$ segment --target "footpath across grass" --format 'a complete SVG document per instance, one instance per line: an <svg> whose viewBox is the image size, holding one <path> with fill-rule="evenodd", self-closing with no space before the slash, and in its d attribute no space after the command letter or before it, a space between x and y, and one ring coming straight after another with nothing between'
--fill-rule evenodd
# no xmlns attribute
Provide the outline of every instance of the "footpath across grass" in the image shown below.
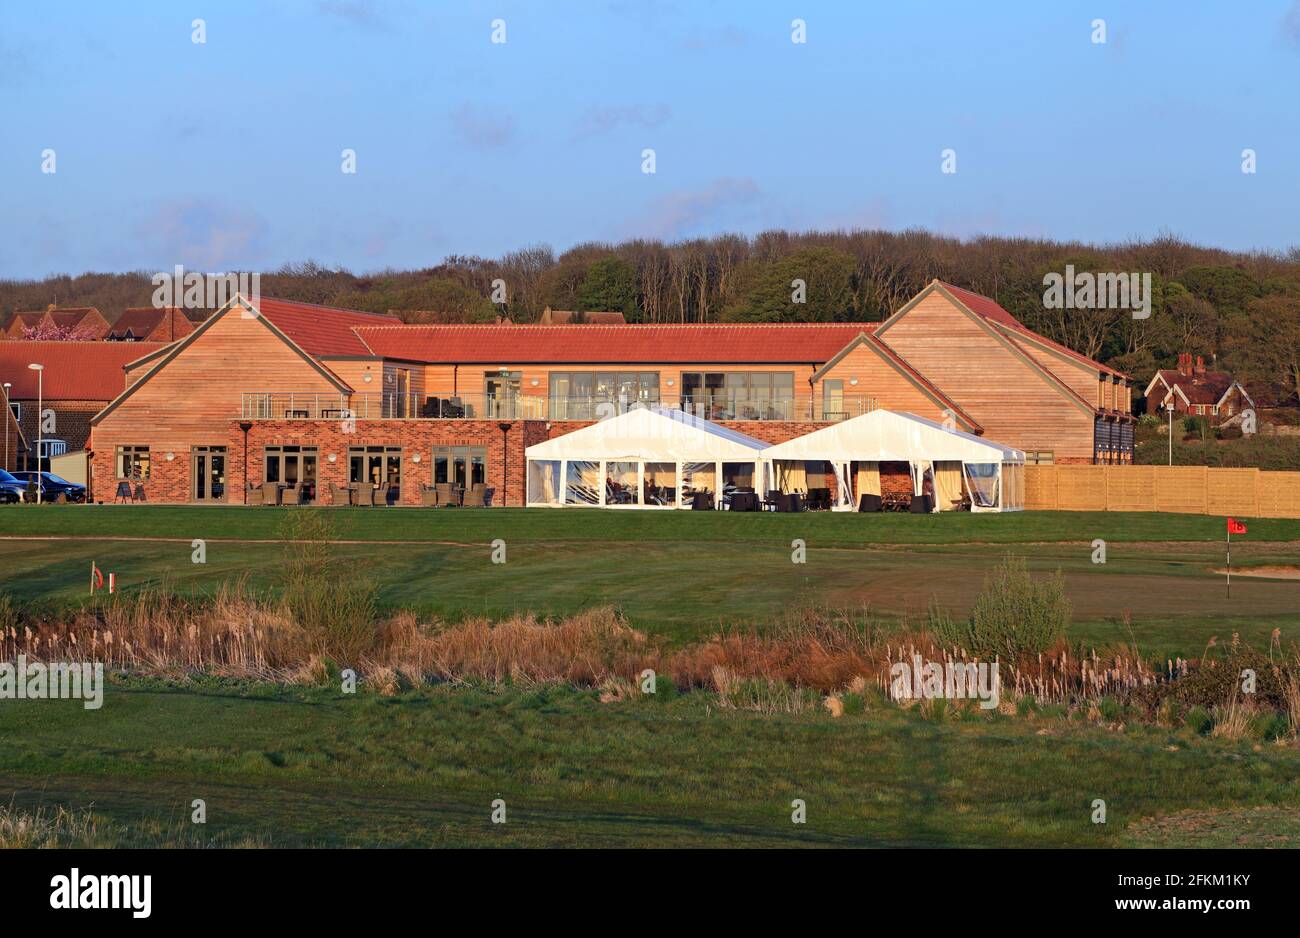
<svg viewBox="0 0 1300 938"><path fill-rule="evenodd" d="M950 714L938 720L882 703L837 719L822 711L771 715L719 710L711 693L601 704L595 693L556 687L529 689L426 688L392 697L345 695L322 689L227 686L213 680L183 687L140 681L110 690L100 711L85 711L77 702L11 701L0 708L0 797L18 809L87 808L128 832L117 842L157 843L157 832L185 829L195 797L206 801L208 825L183 841L335 846L1132 846L1221 842L1228 814L1257 810L1261 816L1294 816L1300 809L1300 752L1293 747L1215 740L1185 729L1107 728L1045 715ZM1266 825L1244 829L1233 841L1295 847L1296 826L1281 830ZM491 804L498 797L506 802L507 824L491 824ZM807 824L791 824L791 801L807 804ZM1107 801L1107 824L1092 824L1092 802Z"/></svg>

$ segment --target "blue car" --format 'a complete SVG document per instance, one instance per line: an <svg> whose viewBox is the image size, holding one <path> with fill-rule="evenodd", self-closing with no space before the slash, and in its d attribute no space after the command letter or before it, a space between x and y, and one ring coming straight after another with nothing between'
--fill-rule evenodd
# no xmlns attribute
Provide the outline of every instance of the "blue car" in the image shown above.
<svg viewBox="0 0 1300 938"><path fill-rule="evenodd" d="M86 499L86 487L78 483L71 482L49 472L21 471L13 474L16 479L20 482L25 490L29 483L36 483L41 489L41 497L43 501L54 501L60 494L65 495L69 502L80 502Z"/></svg>
<svg viewBox="0 0 1300 938"><path fill-rule="evenodd" d="M26 487L26 483L4 470L0 469L0 504L20 502Z"/></svg>

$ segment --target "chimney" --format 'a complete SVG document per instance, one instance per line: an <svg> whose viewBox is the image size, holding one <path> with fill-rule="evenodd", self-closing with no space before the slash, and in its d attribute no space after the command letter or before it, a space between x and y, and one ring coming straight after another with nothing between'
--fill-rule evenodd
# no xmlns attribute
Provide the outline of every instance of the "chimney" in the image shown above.
<svg viewBox="0 0 1300 938"><path fill-rule="evenodd" d="M1197 377L1204 377L1205 373L1205 366L1203 356L1198 355L1196 358L1195 373Z"/></svg>
<svg viewBox="0 0 1300 938"><path fill-rule="evenodd" d="M1191 375L1192 371L1192 357L1190 353L1180 353L1178 357L1178 371L1180 375L1187 377Z"/></svg>

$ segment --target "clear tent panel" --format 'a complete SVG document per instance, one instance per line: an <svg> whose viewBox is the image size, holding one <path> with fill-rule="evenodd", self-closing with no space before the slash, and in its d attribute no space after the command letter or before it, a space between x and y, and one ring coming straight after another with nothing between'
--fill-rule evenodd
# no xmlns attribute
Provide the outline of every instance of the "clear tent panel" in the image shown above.
<svg viewBox="0 0 1300 938"><path fill-rule="evenodd" d="M559 504L559 497L561 464L559 460L529 460L528 465L527 492L527 502L531 504Z"/></svg>
<svg viewBox="0 0 1300 938"><path fill-rule="evenodd" d="M606 463L605 482L605 505L634 505L640 503L639 470L639 463L635 461L610 461Z"/></svg>
<svg viewBox="0 0 1300 938"><path fill-rule="evenodd" d="M675 506L677 499L677 464L670 462L646 462L643 468L644 490L644 504L666 507Z"/></svg>
<svg viewBox="0 0 1300 938"><path fill-rule="evenodd" d="M972 501L972 506L977 509L995 509L999 507L999 463L964 463L963 467L967 485Z"/></svg>
<svg viewBox="0 0 1300 938"><path fill-rule="evenodd" d="M601 483L599 476L599 463L595 461L583 461L569 460L567 464L564 504L579 505L599 505L599 487Z"/></svg>

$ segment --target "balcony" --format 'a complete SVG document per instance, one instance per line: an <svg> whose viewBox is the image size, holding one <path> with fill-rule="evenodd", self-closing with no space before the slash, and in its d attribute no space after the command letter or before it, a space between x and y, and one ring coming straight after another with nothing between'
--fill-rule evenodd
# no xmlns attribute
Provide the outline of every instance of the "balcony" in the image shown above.
<svg viewBox="0 0 1300 938"><path fill-rule="evenodd" d="M769 397L745 399L732 396L691 395L681 399L603 400L569 397L462 395L440 397L431 395L387 393L323 394L312 392L243 392L240 419L252 420L434 419L439 420L539 420L597 421L640 407L665 406L677 408L711 421L773 421L838 422L879 408L874 397L848 396L827 400L806 397Z"/></svg>

